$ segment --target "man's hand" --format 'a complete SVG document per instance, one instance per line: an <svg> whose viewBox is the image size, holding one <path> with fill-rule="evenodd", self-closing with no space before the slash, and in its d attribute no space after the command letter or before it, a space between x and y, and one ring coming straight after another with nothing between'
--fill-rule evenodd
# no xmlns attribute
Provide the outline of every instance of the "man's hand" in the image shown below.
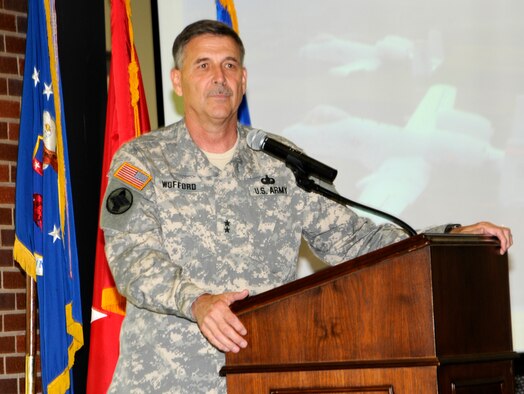
<svg viewBox="0 0 524 394"><path fill-rule="evenodd" d="M500 254L504 254L511 246L513 244L513 240L511 231L509 228L495 225L489 222L480 222L475 224L455 228L450 231L452 233L475 234L479 234L495 236L499 239L501 247L500 250Z"/></svg>
<svg viewBox="0 0 524 394"><path fill-rule="evenodd" d="M216 295L208 294L203 294L194 301L192 305L192 312L201 331L211 344L223 352L232 352L236 353L247 346L247 342L243 337L247 332L244 326L233 312L229 308L234 302L246 298L249 294L246 289L241 292L229 292Z"/></svg>

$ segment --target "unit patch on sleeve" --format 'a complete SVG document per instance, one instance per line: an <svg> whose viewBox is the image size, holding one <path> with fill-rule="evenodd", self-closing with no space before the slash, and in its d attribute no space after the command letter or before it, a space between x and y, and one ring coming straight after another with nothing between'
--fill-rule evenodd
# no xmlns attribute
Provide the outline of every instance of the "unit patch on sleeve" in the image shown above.
<svg viewBox="0 0 524 394"><path fill-rule="evenodd" d="M133 196L130 190L126 188L118 188L111 192L106 201L106 207L109 212L113 214L121 214L127 211L132 206L133 200Z"/></svg>
<svg viewBox="0 0 524 394"><path fill-rule="evenodd" d="M144 171L137 168L129 163L124 162L117 170L114 174L114 176L122 181L127 184L141 191L149 182L152 179L150 175Z"/></svg>

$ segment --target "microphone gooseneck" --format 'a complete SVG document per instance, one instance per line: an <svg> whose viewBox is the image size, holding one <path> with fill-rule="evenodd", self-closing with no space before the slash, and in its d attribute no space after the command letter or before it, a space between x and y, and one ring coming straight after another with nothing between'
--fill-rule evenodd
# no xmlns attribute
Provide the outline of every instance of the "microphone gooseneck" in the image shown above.
<svg viewBox="0 0 524 394"><path fill-rule="evenodd" d="M285 162L287 167L291 169L295 176L298 186L308 192L315 192L345 206L349 206L366 211L390 221L398 225L402 228L411 236L417 235L417 232L410 226L400 219L390 214L348 199L331 190L327 189L316 183L312 176L332 183L337 174L337 170L332 168L309 157L303 153L285 144L275 140L261 130L253 129L248 134L246 138L247 144L251 149L258 151L262 151L280 160Z"/></svg>

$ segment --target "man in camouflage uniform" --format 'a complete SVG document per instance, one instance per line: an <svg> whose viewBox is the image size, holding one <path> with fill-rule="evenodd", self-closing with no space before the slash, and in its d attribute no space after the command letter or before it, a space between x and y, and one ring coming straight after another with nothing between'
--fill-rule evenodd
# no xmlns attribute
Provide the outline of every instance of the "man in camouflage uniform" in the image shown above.
<svg viewBox="0 0 524 394"><path fill-rule="evenodd" d="M246 72L243 66L243 46L236 33L226 26L214 21L200 21L187 27L176 40L173 48L175 67L171 75L176 93L184 98L185 118L171 126L149 133L124 145L113 159L101 223L105 233L107 258L119 290L127 299L127 312L121 331L120 356L109 393L226 393L225 379L217 374L224 363L224 352L237 352L246 346L244 326L228 307L236 301L294 280L301 236L305 239L314 253L329 264L336 264L405 238L404 231L390 225L378 226L348 209L317 194L305 192L297 186L292 172L281 162L262 152L251 150L246 144L246 135L251 129L237 124L237 111L246 87ZM500 237L504 251L509 245L509 230L486 223L458 228L453 231L490 233Z"/></svg>

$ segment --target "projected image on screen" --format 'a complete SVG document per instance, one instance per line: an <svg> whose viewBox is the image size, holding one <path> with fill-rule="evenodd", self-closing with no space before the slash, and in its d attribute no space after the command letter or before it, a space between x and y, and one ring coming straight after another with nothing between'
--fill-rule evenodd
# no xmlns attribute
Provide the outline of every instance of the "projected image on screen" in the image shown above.
<svg viewBox="0 0 524 394"><path fill-rule="evenodd" d="M524 2L517 0L486 1L460 0L431 1L427 0L325 0L321 2L235 0L240 33L246 47L246 65L248 72L248 99L252 123L255 127L287 137L312 157L338 170L335 186L343 196L398 216L416 229L449 222L471 223L487 220L512 227L516 243L510 252L510 278L515 347L524 349L524 246L519 240L524 238L524 30ZM180 23L166 34L164 63L169 61L172 40L185 24L201 18L216 18L213 1L203 0L180 1ZM183 115L166 99L166 122L170 123ZM170 85L166 84L165 95L172 94Z"/></svg>

